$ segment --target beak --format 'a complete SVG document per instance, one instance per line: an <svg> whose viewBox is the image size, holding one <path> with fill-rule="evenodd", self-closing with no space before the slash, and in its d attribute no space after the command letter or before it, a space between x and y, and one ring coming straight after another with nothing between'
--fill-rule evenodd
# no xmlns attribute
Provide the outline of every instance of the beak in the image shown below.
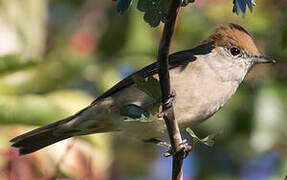
<svg viewBox="0 0 287 180"><path fill-rule="evenodd" d="M254 63L257 64L274 63L276 63L276 61L274 59L262 56L255 56L253 59Z"/></svg>

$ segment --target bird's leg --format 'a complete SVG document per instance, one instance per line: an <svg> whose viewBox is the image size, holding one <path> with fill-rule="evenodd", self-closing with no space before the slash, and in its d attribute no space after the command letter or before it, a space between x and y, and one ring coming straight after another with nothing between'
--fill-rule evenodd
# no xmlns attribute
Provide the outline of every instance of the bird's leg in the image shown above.
<svg viewBox="0 0 287 180"><path fill-rule="evenodd" d="M181 146L181 147L180 151L184 151L185 155L184 153L184 158L186 158L188 156L189 152L193 151L192 150L192 146L190 145L189 144L185 138L179 145ZM169 150L170 151L168 151L165 153L164 154L165 157L168 157L174 154L173 149L172 151L171 145Z"/></svg>
<svg viewBox="0 0 287 180"><path fill-rule="evenodd" d="M168 143L155 138L151 138L153 139L146 140L145 142L155 143L157 145L163 147L167 147L169 150L163 154L165 155L163 156L167 157L171 156L176 152L173 152L172 146ZM186 158L191 150L192 150L192 146L189 145L186 139L185 139L178 145L181 146L181 151L184 151L185 155L184 158ZM172 106L176 101L176 91L173 89L168 99L162 104L168 107ZM164 114L164 112L159 112L157 115L158 118L163 118Z"/></svg>
<svg viewBox="0 0 287 180"><path fill-rule="evenodd" d="M166 142L156 138L154 138L146 140L143 142L154 143L159 146L163 147L168 148L168 152L167 150L164 154L163 153L164 157L169 157L173 155L174 153L170 144ZM188 155L190 151L191 153L192 148L193 147L189 145L186 139L184 139L180 145L181 146L181 150L184 151L185 155L184 157L186 158Z"/></svg>

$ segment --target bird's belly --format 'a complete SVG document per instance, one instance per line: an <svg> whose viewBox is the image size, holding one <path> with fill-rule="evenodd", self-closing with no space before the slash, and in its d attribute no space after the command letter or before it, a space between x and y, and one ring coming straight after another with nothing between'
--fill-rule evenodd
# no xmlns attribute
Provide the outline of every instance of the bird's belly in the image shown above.
<svg viewBox="0 0 287 180"><path fill-rule="evenodd" d="M206 87L201 87L201 83L197 84L193 83L194 87L189 90L181 86L179 89L177 85L174 86L176 93L176 97L174 106L175 112L175 117L179 125L182 130L186 128L198 124L212 116L215 113L227 102L234 93L238 86L231 82L223 82L218 84L219 83L205 85ZM127 122L123 120L123 117L121 117L121 128L127 136L132 136L136 138L145 139L153 138L167 135L166 126L164 120L158 120L150 122L141 122L139 121ZM148 103L152 99L142 94L140 90L133 89L133 93L138 92L138 95L132 97L134 100L137 99L137 101L129 101L130 104L135 104L140 105ZM156 115L157 111L158 112L155 108L153 111L148 111ZM140 97L139 99L133 97Z"/></svg>
<svg viewBox="0 0 287 180"><path fill-rule="evenodd" d="M232 82L225 82L225 83L214 85L210 84L206 85L211 87L207 88L200 88L199 85L197 90L196 88L184 94L179 94L177 97L175 107L175 116L178 121L180 128L184 128L199 124L210 117L218 111L222 107L223 107L235 92L238 86L233 84Z"/></svg>
<svg viewBox="0 0 287 180"><path fill-rule="evenodd" d="M203 102L202 100L202 105L194 106L187 106L183 107L179 106L175 106L175 116L181 128L184 128L196 125L202 122L210 117L220 109L224 104L218 103L210 103L212 102L205 104L204 100Z"/></svg>
<svg viewBox="0 0 287 180"><path fill-rule="evenodd" d="M192 65L187 67L183 72L179 73L173 73L177 75L171 76L172 87L174 87L176 92L175 115L180 127L183 128L191 126L198 124L207 119L219 110L231 97L235 92L239 84L237 81L226 81L222 80L219 76L202 61L198 61Z"/></svg>

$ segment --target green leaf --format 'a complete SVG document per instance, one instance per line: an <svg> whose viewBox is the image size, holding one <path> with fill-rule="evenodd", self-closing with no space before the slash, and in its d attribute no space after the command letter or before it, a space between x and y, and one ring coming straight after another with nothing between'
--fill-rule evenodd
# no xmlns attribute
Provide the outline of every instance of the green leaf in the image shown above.
<svg viewBox="0 0 287 180"><path fill-rule="evenodd" d="M182 7L184 7L188 5L190 3L194 3L196 1L194 0L183 0L182 5Z"/></svg>
<svg viewBox="0 0 287 180"><path fill-rule="evenodd" d="M117 5L117 11L122 14L128 9L132 2L132 0L120 0ZM116 0L112 0L114 1Z"/></svg>
<svg viewBox="0 0 287 180"><path fill-rule="evenodd" d="M167 20L167 15L169 6L171 2L171 0L138 0L137 9L143 12L144 12L144 19L150 26L154 27L158 26L161 22L165 23ZM117 5L117 11L122 14L129 8L132 3L132 0L111 0L114 1L119 1ZM192 3L196 0L183 0L182 6L184 7L188 5L190 3Z"/></svg>
<svg viewBox="0 0 287 180"><path fill-rule="evenodd" d="M150 26L154 27L158 26L160 22L161 22L165 23L167 19L167 14L168 10L171 0L139 0L138 2L137 9L145 13L144 15L144 19Z"/></svg>
<svg viewBox="0 0 287 180"><path fill-rule="evenodd" d="M123 116L125 116L135 119L141 118L143 116L148 118L150 115L150 113L146 111L142 108L141 107L134 104L129 104L127 105L122 108L121 107L120 114Z"/></svg>
<svg viewBox="0 0 287 180"><path fill-rule="evenodd" d="M125 117L124 121L127 122L139 121L140 122L152 122L157 120L159 119L155 116L151 114L139 106L138 106L134 104L129 104L120 109L120 113L122 116L126 116Z"/></svg>
<svg viewBox="0 0 287 180"><path fill-rule="evenodd" d="M211 147L213 146L215 142L214 139L220 134L222 133L220 132L221 133L216 133L209 135L206 137L202 139L201 139L198 137L196 135L192 130L193 129L187 128L186 130L189 135L193 138L193 145L198 144L196 143L200 142L206 145L207 146Z"/></svg>
<svg viewBox="0 0 287 180"><path fill-rule="evenodd" d="M151 76L150 76L145 79L143 77L136 75L135 74L132 78L132 79L134 82L136 87L147 94L148 95L154 99L157 103L161 102L161 89L160 84L158 80Z"/></svg>

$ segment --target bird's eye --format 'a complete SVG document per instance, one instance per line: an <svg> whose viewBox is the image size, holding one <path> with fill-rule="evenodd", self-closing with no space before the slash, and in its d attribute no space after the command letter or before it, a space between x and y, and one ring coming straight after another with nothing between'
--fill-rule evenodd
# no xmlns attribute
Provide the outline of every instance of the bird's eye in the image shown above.
<svg viewBox="0 0 287 180"><path fill-rule="evenodd" d="M230 50L230 53L234 56L238 56L236 55L240 54L240 50L238 48L234 47L233 46Z"/></svg>

